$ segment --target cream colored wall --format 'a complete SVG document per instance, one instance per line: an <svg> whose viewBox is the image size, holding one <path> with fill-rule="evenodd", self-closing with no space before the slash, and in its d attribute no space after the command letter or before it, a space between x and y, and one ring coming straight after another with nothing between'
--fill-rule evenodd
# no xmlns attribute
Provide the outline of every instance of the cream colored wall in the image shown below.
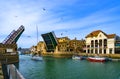
<svg viewBox="0 0 120 79"><path fill-rule="evenodd" d="M96 40L103 39L107 39L107 37L101 32L100 32L97 37L90 37L86 38L86 43L88 46L91 42L91 40Z"/></svg>
<svg viewBox="0 0 120 79"><path fill-rule="evenodd" d="M115 44L114 46L115 40L116 39L108 39L107 44L108 42L108 46L106 47L110 48L114 48Z"/></svg>
<svg viewBox="0 0 120 79"><path fill-rule="evenodd" d="M114 54L114 49L115 51L114 47L115 49L115 39L114 38L112 39L108 39L107 44L108 42L107 47L107 51L109 54L109 49L112 48L112 54Z"/></svg>
<svg viewBox="0 0 120 79"><path fill-rule="evenodd" d="M101 32L100 32L97 37L97 39L107 39L107 37Z"/></svg>
<svg viewBox="0 0 120 79"><path fill-rule="evenodd" d="M96 40L105 39L109 40L107 42L107 46L106 53L109 54L109 49L112 48L112 54L114 54L114 52L115 48L114 50L115 46L114 48L115 44L114 46L115 39L114 38L110 39L109 39L101 32L100 32L97 37L90 37L86 38L86 45L90 45L91 44L91 40Z"/></svg>
<svg viewBox="0 0 120 79"><path fill-rule="evenodd" d="M86 43L88 46L91 42L91 38L89 37L90 38L86 38Z"/></svg>

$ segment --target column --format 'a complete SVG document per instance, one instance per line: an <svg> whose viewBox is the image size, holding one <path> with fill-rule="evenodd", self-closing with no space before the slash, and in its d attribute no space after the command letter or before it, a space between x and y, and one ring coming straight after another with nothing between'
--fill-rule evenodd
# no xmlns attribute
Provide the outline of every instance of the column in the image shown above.
<svg viewBox="0 0 120 79"><path fill-rule="evenodd" d="M95 40L92 41L94 41L93 52L95 55Z"/></svg>
<svg viewBox="0 0 120 79"><path fill-rule="evenodd" d="M112 53L113 54L115 54L115 48L113 48Z"/></svg>
<svg viewBox="0 0 120 79"><path fill-rule="evenodd" d="M99 39L98 42L98 49L97 47L98 51L98 55L99 53Z"/></svg>
<svg viewBox="0 0 120 79"><path fill-rule="evenodd" d="M86 53L88 53L87 47L87 43L86 46Z"/></svg>
<svg viewBox="0 0 120 79"><path fill-rule="evenodd" d="M89 52L91 53L91 45L90 43L90 48Z"/></svg>
<svg viewBox="0 0 120 79"><path fill-rule="evenodd" d="M104 54L104 39L102 39L102 54Z"/></svg>

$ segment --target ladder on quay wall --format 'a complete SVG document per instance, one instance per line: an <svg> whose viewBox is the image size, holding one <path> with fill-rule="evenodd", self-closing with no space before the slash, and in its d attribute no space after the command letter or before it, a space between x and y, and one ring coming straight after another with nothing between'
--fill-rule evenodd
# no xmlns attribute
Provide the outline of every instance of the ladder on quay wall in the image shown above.
<svg viewBox="0 0 120 79"><path fill-rule="evenodd" d="M18 29L17 31L13 30L2 43L5 44L11 44L16 43L20 36L23 32L25 28L24 27L22 24Z"/></svg>

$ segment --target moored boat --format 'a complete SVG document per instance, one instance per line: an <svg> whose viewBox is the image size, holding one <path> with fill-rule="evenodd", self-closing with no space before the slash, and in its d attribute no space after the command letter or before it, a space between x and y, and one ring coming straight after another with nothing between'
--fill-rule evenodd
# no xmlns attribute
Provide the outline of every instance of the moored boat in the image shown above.
<svg viewBox="0 0 120 79"><path fill-rule="evenodd" d="M79 56L72 56L72 59L81 59L81 57Z"/></svg>
<svg viewBox="0 0 120 79"><path fill-rule="evenodd" d="M107 59L103 57L99 57L97 56L95 57L88 57L87 60L93 62L105 62L106 60Z"/></svg>
<svg viewBox="0 0 120 79"><path fill-rule="evenodd" d="M85 56L72 56L72 59L75 59L84 60L88 58Z"/></svg>
<svg viewBox="0 0 120 79"><path fill-rule="evenodd" d="M40 61L44 59L40 56L34 56L30 59L38 61Z"/></svg>

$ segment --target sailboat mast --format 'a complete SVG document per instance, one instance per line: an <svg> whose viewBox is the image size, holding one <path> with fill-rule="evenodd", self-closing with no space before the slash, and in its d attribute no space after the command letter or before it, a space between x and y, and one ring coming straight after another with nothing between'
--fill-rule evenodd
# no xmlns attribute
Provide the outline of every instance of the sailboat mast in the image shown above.
<svg viewBox="0 0 120 79"><path fill-rule="evenodd" d="M37 44L38 42L38 26L36 24L37 36Z"/></svg>

